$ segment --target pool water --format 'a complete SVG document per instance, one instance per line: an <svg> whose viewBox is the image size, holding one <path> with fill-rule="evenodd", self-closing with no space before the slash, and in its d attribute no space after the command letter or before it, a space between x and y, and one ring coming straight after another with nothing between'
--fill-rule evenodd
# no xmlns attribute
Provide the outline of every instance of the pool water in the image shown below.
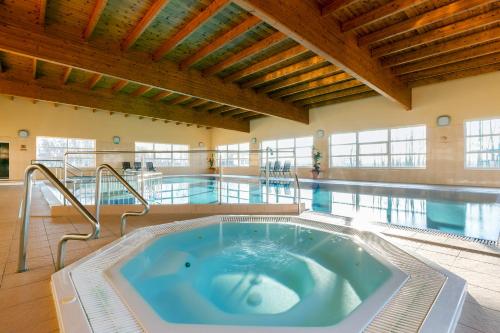
<svg viewBox="0 0 500 333"><path fill-rule="evenodd" d="M257 326L330 326L338 323L348 316L388 281L392 274L391 270L376 259L363 247L348 237L293 225L240 223L224 223L166 235L155 240L121 266L120 273L160 318L167 322L181 324L246 325Z"/></svg>
<svg viewBox="0 0 500 333"><path fill-rule="evenodd" d="M374 182L370 186L360 185L354 182L347 184L329 184L318 182L303 182L301 186L301 198L307 209L314 211L352 218L361 221L374 221L422 229L430 229L485 240L496 241L500 231L500 192L461 191L459 187L451 191L414 188L410 186L393 186L385 184L378 186ZM294 185L290 182L271 182L269 194L264 183L252 178L224 178L221 185L222 190L219 194L219 182L215 177L192 176L190 177L166 177L153 179L146 183L145 198L152 204L217 204L221 198L223 203L259 204L266 202L268 197L270 203L294 203ZM114 193L110 195L103 194L103 204L132 204L136 200L127 193ZM92 197L94 191L88 191Z"/></svg>

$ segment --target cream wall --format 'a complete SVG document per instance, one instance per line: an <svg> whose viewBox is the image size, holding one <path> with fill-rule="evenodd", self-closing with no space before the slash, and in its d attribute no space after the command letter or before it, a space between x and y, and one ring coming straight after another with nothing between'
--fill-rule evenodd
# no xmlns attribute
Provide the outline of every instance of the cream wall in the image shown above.
<svg viewBox="0 0 500 333"><path fill-rule="evenodd" d="M53 103L41 102L33 104L31 100L20 98L11 99L7 96L0 96L0 141L10 142L10 180L22 179L24 170L31 160L36 158L36 136L51 136L95 139L97 150L133 150L135 141L155 142L181 144L189 144L191 149L198 149L198 143L203 142L207 148L211 145L211 131L204 128L188 127L171 123L166 124L161 121L154 122L150 119L139 119L135 116L125 117L121 114L114 114L110 116L109 112L99 111L94 113L88 109L79 109L75 111L73 107L62 105L55 107ZM18 138L17 132L21 129L27 129L30 133L29 138L25 139ZM121 137L121 143L117 145L112 143L112 138L116 135ZM134 157L130 156L123 158L133 161ZM191 166L196 167L197 161L192 161ZM26 145L26 151L21 150L21 145ZM206 157L202 157L203 162L205 167Z"/></svg>
<svg viewBox="0 0 500 333"><path fill-rule="evenodd" d="M325 130L325 137L321 139L315 138L315 146L323 153L322 168L322 178L398 182L459 185L494 186L500 187L500 170L468 170L464 168L464 120L483 118L500 117L500 72L436 84L413 89L413 110L407 111L383 97L374 97L310 110L310 124L306 125L275 118L265 118L252 121L250 134L214 128L212 139L213 145L232 143L247 142L252 138L257 138L258 143L252 147L257 149L261 140L314 135L319 128ZM354 169L328 168L328 136L332 133L412 125L425 124L427 128L428 159L426 169ZM450 115L452 119L451 125L446 127L436 127L436 118L440 115ZM301 176L310 176L310 170L301 170Z"/></svg>

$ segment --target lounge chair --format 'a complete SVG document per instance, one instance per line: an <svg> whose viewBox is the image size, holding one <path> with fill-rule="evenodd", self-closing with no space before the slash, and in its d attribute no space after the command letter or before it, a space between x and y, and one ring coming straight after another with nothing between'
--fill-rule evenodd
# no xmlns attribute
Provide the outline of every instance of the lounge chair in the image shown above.
<svg viewBox="0 0 500 333"><path fill-rule="evenodd" d="M287 160L288 161L285 161L284 165L281 171L281 175L284 177L292 177L291 170L291 162Z"/></svg>
<svg viewBox="0 0 500 333"><path fill-rule="evenodd" d="M272 169L270 169L270 176L275 177L280 176L281 168L281 162L278 160L276 160Z"/></svg>
<svg viewBox="0 0 500 333"><path fill-rule="evenodd" d="M128 170L131 170L132 168L130 162L122 162L122 169L124 172Z"/></svg>
<svg viewBox="0 0 500 333"><path fill-rule="evenodd" d="M258 176L265 176L266 174L266 167L267 166L263 165L260 170L260 175ZM273 171L273 164L272 162L268 162L268 169L270 173Z"/></svg>
<svg viewBox="0 0 500 333"><path fill-rule="evenodd" d="M136 171L140 171L142 168L142 163L140 162L134 162L134 168Z"/></svg>
<svg viewBox="0 0 500 333"><path fill-rule="evenodd" d="M146 162L146 167L148 172L156 172L156 168L154 167L153 162Z"/></svg>

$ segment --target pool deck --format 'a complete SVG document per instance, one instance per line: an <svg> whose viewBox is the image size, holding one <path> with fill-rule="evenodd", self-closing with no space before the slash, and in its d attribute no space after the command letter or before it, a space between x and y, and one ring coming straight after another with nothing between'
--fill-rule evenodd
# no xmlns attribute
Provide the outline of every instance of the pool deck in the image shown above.
<svg viewBox="0 0 500 333"><path fill-rule="evenodd" d="M66 232L86 232L91 227L78 217L50 217L50 209L43 199L39 191L34 191L28 258L29 271L24 273L16 273L19 236L19 223L17 219L19 201L22 193L22 186L0 186L0 332L59 332L57 320L50 289L50 277L53 272L58 240ZM461 247L439 246L435 241L416 241L400 237L386 236L407 250L437 263L467 280L469 293L456 332L478 332L489 333L497 332L500 325L500 257L490 248L491 254L483 254ZM119 237L119 228L118 217L103 218L101 238L86 242L68 241L66 265L92 252ZM168 222L168 218L151 217L148 221L129 219L129 229ZM180 214L170 220L178 220L184 217ZM194 218L193 214L184 218Z"/></svg>

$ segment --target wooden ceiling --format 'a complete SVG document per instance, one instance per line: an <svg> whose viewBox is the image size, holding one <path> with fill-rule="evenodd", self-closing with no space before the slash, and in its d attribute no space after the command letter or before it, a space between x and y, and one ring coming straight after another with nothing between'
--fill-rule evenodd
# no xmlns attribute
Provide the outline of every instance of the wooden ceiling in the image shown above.
<svg viewBox="0 0 500 333"><path fill-rule="evenodd" d="M257 0L87 0L2 0L0 8L0 93L133 115L184 124L249 131L249 120L271 115L308 124L310 108L381 94L411 110L411 87L500 70L500 0L295 0L279 1Z"/></svg>

